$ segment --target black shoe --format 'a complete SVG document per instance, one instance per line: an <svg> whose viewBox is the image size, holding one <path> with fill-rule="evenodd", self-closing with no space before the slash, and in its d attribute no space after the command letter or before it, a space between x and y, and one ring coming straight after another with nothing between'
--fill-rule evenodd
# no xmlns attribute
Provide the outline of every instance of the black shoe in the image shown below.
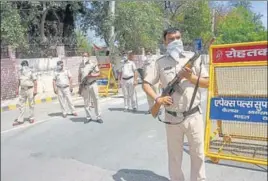
<svg viewBox="0 0 268 181"><path fill-rule="evenodd" d="M91 122L92 120L92 118L88 118L87 116L85 123L84 121L85 124Z"/></svg>
<svg viewBox="0 0 268 181"><path fill-rule="evenodd" d="M103 120L101 119L97 119L97 122L101 124L103 123Z"/></svg>

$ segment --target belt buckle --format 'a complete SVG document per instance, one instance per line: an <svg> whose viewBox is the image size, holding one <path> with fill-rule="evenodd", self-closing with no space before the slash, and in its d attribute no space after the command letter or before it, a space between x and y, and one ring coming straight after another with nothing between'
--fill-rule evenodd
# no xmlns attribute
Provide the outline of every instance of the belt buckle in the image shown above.
<svg viewBox="0 0 268 181"><path fill-rule="evenodd" d="M176 112L176 117L181 118L179 119L184 119L184 114L180 112Z"/></svg>

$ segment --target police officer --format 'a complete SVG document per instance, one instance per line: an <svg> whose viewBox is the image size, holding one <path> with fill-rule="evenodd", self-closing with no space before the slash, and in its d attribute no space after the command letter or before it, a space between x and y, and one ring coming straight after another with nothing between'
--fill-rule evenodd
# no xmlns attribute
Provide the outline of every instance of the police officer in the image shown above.
<svg viewBox="0 0 268 181"><path fill-rule="evenodd" d="M156 57L153 57L153 56L150 50L146 51L146 57L145 59L143 68L144 72L144 76L147 76L145 75L151 72L147 71L151 69L149 68L152 67L155 65ZM150 111L152 107L154 104L154 100L147 94L146 93L147 99L147 100L149 107L148 113L150 114ZM151 86L156 93L159 94L159 88L160 84L159 83L155 83L157 84Z"/></svg>
<svg viewBox="0 0 268 181"><path fill-rule="evenodd" d="M98 67L98 63L96 61L90 60L87 53L84 54L85 60L84 67L80 67L79 70L79 78L78 78L80 83L85 82L85 83L82 87L82 95L84 99L85 109L87 117L86 116L87 121L85 122L89 122L92 120L91 109L90 105L91 99L93 100L93 104L95 109L95 113L97 118L97 122L102 123L103 123L103 121L101 117L100 107L99 100L98 91L97 78L100 74L100 71Z"/></svg>
<svg viewBox="0 0 268 181"><path fill-rule="evenodd" d="M135 94L135 87L137 84L137 79L138 75L136 67L133 61L134 57L134 53L131 51L129 51L126 59L126 56L120 70L121 73L120 74L119 78L122 89L122 90L124 97L124 111L128 111L131 106L134 112L135 111L137 110L137 102Z"/></svg>
<svg viewBox="0 0 268 181"><path fill-rule="evenodd" d="M199 90L198 91L191 110L189 111L189 106L200 71L200 58L196 61L194 67L191 69L181 67L187 62L188 58L183 58L182 54L183 50L181 35L178 29L174 28L171 28L164 31L163 38L164 38L164 42L167 48L167 54L157 60L155 65L146 76L144 80L143 87L146 93L154 99L157 104L165 106L165 121L170 122L175 124L166 124L167 144L168 148L169 170L171 181L184 181L184 176L182 170L182 163L183 151L184 135L186 135L189 143L191 162L191 181L204 181L206 178L205 174L204 153L204 125L200 107L199 107L201 100L201 94ZM181 71L182 81L172 96L168 96L162 97L157 95L151 87L160 80L164 87L172 80L179 71ZM204 66L202 66L199 83L199 87L208 88L209 83L208 74Z"/></svg>
<svg viewBox="0 0 268 181"><path fill-rule="evenodd" d="M25 105L28 99L30 111L29 123L34 123L34 97L37 93L37 78L35 74L29 67L28 61L25 60L21 62L21 65L22 67L19 73L19 85L17 91L18 94L19 92L19 105L20 113L18 119L17 118L13 124L13 126L15 126L21 124L25 123L24 122Z"/></svg>
<svg viewBox="0 0 268 181"><path fill-rule="evenodd" d="M77 116L77 114L75 110L75 108L72 101L71 93L73 90L72 81L72 77L70 72L68 69L64 69L63 62L64 61L58 61L57 64L57 68L54 73L53 84L54 91L58 96L59 101L62 111L63 116L64 118L67 116L66 101L72 113L72 115Z"/></svg>
<svg viewBox="0 0 268 181"><path fill-rule="evenodd" d="M84 52L82 56L82 60L79 66L79 69L78 76L79 74L80 76L79 72L83 70L87 61L91 61L89 58L89 53L85 52ZM90 103L90 107L93 108L94 108L93 101L93 100L89 95L89 98L87 98L91 101L89 101ZM81 77L79 76L78 79L79 85L81 82ZM83 93L82 91L81 93ZM81 96L83 96L82 94Z"/></svg>

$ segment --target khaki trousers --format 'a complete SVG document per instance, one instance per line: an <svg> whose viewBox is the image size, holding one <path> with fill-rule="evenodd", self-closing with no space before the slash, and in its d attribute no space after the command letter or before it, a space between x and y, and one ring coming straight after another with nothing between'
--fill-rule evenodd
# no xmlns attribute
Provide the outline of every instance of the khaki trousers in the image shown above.
<svg viewBox="0 0 268 181"><path fill-rule="evenodd" d="M24 122L24 116L26 108L25 103L26 105L27 99L29 103L30 116L30 119L33 119L34 117L34 97L33 92L34 88L25 88L21 87L19 99L19 107L20 113L17 121L20 122Z"/></svg>
<svg viewBox="0 0 268 181"><path fill-rule="evenodd" d="M69 87L63 88L59 88L58 86L58 97L61 108L63 114L67 114L68 109L66 107L66 102L68 106L72 113L75 113L75 108L73 103L72 100L70 89Z"/></svg>
<svg viewBox="0 0 268 181"><path fill-rule="evenodd" d="M184 120L181 124L175 125L166 125L167 142L168 148L169 172L171 181L184 181L184 175L182 171L183 146L184 140L184 135L186 135L188 141L190 154L191 164L191 176L190 181L205 181L206 175L205 176L204 149L204 126L202 114L198 112L192 115L191 115Z"/></svg>
<svg viewBox="0 0 268 181"><path fill-rule="evenodd" d="M124 98L124 107L125 109L129 109L130 107L135 108L137 108L136 102L137 102L136 98L135 93L134 78L132 78L128 80L121 79L123 80L121 80L122 84L122 90Z"/></svg>
<svg viewBox="0 0 268 181"><path fill-rule="evenodd" d="M95 112L97 119L100 119L101 117L100 107L99 100L98 91L98 87L97 82L96 82L91 85L88 85L84 87L82 91L82 95L84 99L84 107L86 112L87 118L92 118L91 111L91 101L93 101L94 109L95 107Z"/></svg>

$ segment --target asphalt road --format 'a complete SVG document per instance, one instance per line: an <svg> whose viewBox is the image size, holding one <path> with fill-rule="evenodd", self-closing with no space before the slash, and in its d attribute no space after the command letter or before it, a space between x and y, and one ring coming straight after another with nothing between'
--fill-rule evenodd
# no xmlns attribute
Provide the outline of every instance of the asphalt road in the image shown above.
<svg viewBox="0 0 268 181"><path fill-rule="evenodd" d="M5 112L1 113L1 181L168 181L167 156L164 124L155 120L149 115L144 114L148 108L145 94L138 87L139 109L138 113L123 112L123 99L119 96L112 98L101 99L101 106L104 123L100 124L95 122L84 124L84 119L85 113L83 107L83 103L80 98L74 101L78 111L78 117L68 116L66 119L61 117L59 104L57 102L41 104L36 106L36 115L37 122L31 126L27 123L21 126L13 128L12 123L18 114L18 110ZM206 163L207 181L263 181L267 179L267 170L262 167L254 165L221 160L219 164L212 164L208 159ZM187 140L185 139L184 155L183 162L183 170L185 174L186 180L189 180L190 168L190 159L188 152Z"/></svg>

